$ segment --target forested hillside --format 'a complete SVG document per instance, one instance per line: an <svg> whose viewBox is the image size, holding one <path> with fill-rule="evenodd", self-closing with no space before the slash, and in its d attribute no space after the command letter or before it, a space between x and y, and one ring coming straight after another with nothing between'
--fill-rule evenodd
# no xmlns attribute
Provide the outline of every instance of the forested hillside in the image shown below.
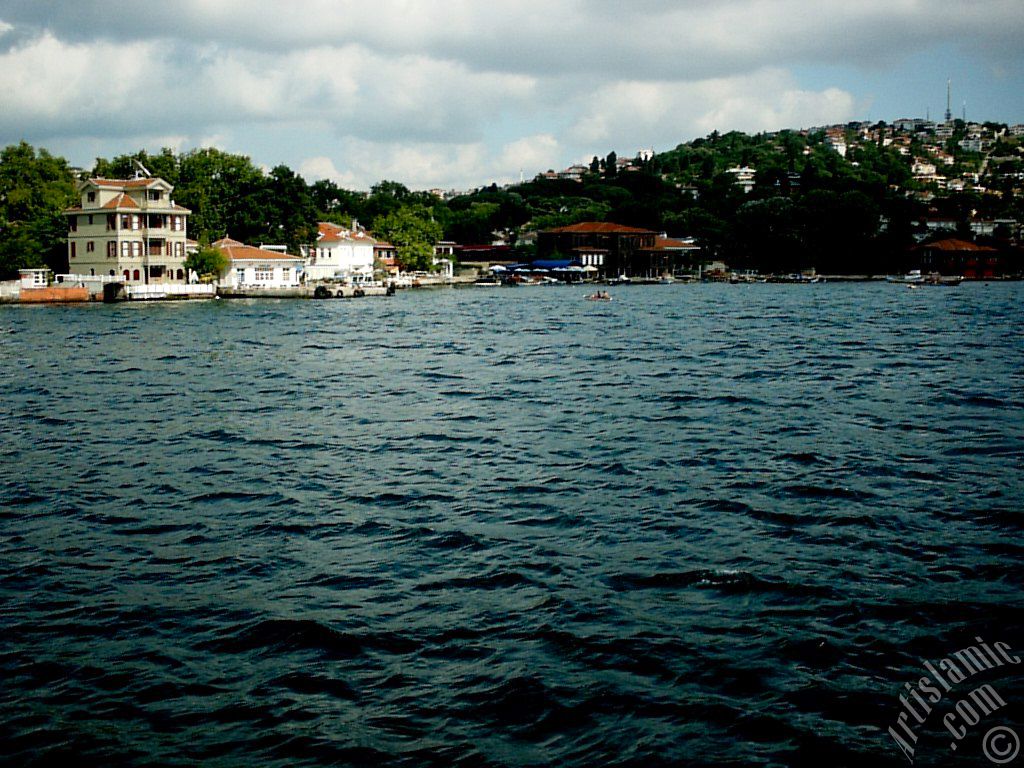
<svg viewBox="0 0 1024 768"><path fill-rule="evenodd" d="M525 183L501 188L495 185L446 199L391 181L382 181L367 193L344 189L329 181L309 183L283 164L265 172L247 157L210 149L150 154L144 152L98 160L86 173L109 178L131 177L137 162L174 185L174 201L191 209L189 236L205 244L226 235L245 242L285 244L293 252L315 237L317 220L350 225L354 219L378 236L397 243L407 268L422 268L429 263L429 245L441 238L464 244L488 244L499 238L516 246L522 258L531 256L528 233L587 220L608 221L697 238L706 259L720 258L735 266L776 271L812 266L825 273L899 271L909 262L908 249L924 236L923 221L932 217L955 221L957 236L971 239L971 222L980 219L1004 221L985 241L1003 249L1014 250L1012 222L1024 219L1020 195L1021 151L1019 140L1002 136L985 155L958 149L966 128L958 120L957 132L944 143L916 135L904 135L880 123L871 133L850 131L844 156L834 148L835 133L785 131L775 134L714 133L659 154L624 162L613 153L593 160L571 178L550 172ZM47 264L59 271L65 270L63 237L67 233L61 211L75 200L74 175L65 160L21 142L0 152L0 276L9 277L20 267ZM912 174L912 165L936 156L947 164L950 177L973 176L986 186L949 190Z"/></svg>

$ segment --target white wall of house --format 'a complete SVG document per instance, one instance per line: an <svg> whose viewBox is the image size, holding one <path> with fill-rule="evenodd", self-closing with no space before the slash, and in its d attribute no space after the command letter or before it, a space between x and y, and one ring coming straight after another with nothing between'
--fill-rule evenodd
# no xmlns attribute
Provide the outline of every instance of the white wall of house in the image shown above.
<svg viewBox="0 0 1024 768"><path fill-rule="evenodd" d="M275 288L299 286L301 259L290 259L270 261L246 260L232 260L224 281L228 286L235 288L244 287Z"/></svg>
<svg viewBox="0 0 1024 768"><path fill-rule="evenodd" d="M305 270L307 281L334 279L346 279L357 283L373 280L374 244L373 238L363 237L319 242L314 246L307 247Z"/></svg>

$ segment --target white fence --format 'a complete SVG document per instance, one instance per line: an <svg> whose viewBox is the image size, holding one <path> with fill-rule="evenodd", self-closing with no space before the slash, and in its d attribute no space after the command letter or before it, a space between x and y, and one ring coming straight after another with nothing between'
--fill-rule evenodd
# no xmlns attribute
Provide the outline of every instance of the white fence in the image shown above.
<svg viewBox="0 0 1024 768"><path fill-rule="evenodd" d="M208 284L143 284L139 285L125 285L125 295L132 300L142 300L176 298L198 298L202 297L213 298L217 292L215 286Z"/></svg>

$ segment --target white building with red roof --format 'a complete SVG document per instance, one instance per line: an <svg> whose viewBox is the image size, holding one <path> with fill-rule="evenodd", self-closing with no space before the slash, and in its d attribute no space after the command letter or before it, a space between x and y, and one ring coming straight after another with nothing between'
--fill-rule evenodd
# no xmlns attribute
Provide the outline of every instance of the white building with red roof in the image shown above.
<svg viewBox="0 0 1024 768"><path fill-rule="evenodd" d="M226 237L213 243L212 247L221 251L228 259L228 270L221 280L222 284L234 288L289 288L299 286L301 279L303 259L279 251L249 246Z"/></svg>
<svg viewBox="0 0 1024 768"><path fill-rule="evenodd" d="M374 248L377 241L356 225L350 228L328 222L319 222L317 240L314 244L300 247L305 260L305 272L307 282L337 279L356 284L371 282L374 278Z"/></svg>
<svg viewBox="0 0 1024 768"><path fill-rule="evenodd" d="M184 266L187 248L187 219L191 212L186 208L175 204L171 196L174 187L161 178L141 178L122 180L91 178L77 183L81 203L64 211L68 221L68 260L70 274L105 277L131 283L182 283L186 281Z"/></svg>

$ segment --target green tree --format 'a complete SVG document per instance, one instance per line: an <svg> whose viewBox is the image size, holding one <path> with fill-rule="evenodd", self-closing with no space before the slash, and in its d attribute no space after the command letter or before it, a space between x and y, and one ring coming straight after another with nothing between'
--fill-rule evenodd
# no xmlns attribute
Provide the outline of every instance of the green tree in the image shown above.
<svg viewBox="0 0 1024 768"><path fill-rule="evenodd" d="M608 178L616 177L617 173L617 154L613 151L607 155L605 162L605 173Z"/></svg>
<svg viewBox="0 0 1024 768"><path fill-rule="evenodd" d="M52 156L44 149L36 150L26 142L6 147L0 154L0 277L15 277L19 268L47 266L61 273L67 269L66 248L67 222L62 212L76 201L74 180L64 159Z"/></svg>
<svg viewBox="0 0 1024 768"><path fill-rule="evenodd" d="M227 235L242 241L251 241L265 234L268 228L263 209L266 199L264 193L267 183L262 171L254 165L248 157L226 153L212 147L189 151L180 158L180 175L174 194L177 202L193 211L189 224L191 237L204 242L211 242Z"/></svg>
<svg viewBox="0 0 1024 768"><path fill-rule="evenodd" d="M405 271L425 271L432 268L433 246L444 235L441 225L433 219L427 206L418 203L398 208L394 211L377 217L372 224L375 235L389 241L396 247L399 264Z"/></svg>
<svg viewBox="0 0 1024 768"><path fill-rule="evenodd" d="M202 278L219 278L225 274L230 264L228 257L224 252L217 248L205 247L189 255L184 262L184 268L188 271L194 271Z"/></svg>

